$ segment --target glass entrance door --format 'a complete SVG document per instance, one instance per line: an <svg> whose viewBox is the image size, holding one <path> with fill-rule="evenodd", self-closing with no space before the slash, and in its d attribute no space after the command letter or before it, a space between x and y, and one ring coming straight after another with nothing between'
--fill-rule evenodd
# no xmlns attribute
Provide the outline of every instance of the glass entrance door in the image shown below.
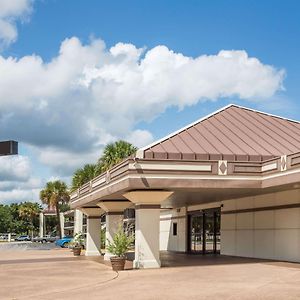
<svg viewBox="0 0 300 300"><path fill-rule="evenodd" d="M205 254L210 253L219 253L220 249L220 209L210 209L190 214L188 220L189 224L188 245L188 250L192 252Z"/></svg>
<svg viewBox="0 0 300 300"><path fill-rule="evenodd" d="M191 215L190 226L190 233L191 231L190 238L190 250L194 252L202 252L203 250L203 215L193 215L192 217Z"/></svg>
<svg viewBox="0 0 300 300"><path fill-rule="evenodd" d="M208 253L214 253L215 247L215 234L214 213L212 212L206 212L208 213L204 213L205 219L205 252Z"/></svg>

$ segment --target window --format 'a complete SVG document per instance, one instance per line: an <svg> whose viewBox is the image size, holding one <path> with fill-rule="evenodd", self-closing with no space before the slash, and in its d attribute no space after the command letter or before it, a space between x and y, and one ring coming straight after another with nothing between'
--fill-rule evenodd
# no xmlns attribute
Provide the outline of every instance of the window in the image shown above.
<svg viewBox="0 0 300 300"><path fill-rule="evenodd" d="M173 236L177 236L177 223L173 223Z"/></svg>

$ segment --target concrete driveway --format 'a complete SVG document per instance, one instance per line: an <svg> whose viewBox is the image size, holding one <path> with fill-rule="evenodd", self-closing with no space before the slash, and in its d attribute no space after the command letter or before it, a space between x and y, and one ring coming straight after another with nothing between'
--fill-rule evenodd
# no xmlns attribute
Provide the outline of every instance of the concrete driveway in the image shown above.
<svg viewBox="0 0 300 300"><path fill-rule="evenodd" d="M66 249L54 249L50 250L0 251L0 299L131 299L265 299L300 299L300 265L298 264L226 257L220 256L191 256L162 253L163 268L154 270L127 270L118 274L112 271L110 267L101 263L99 259L93 260L82 257L73 257L71 252Z"/></svg>

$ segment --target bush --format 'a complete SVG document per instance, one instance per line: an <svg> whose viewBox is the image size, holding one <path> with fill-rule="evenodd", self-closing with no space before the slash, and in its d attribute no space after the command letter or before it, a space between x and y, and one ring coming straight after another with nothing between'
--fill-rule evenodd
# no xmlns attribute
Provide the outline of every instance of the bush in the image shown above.
<svg viewBox="0 0 300 300"><path fill-rule="evenodd" d="M119 257L125 257L125 253L130 249L130 247L134 240L134 238L133 236L129 236L124 232L122 227L120 226L118 230L114 236L112 242L108 240L107 241L108 245L107 250L114 255L118 256Z"/></svg>
<svg viewBox="0 0 300 300"><path fill-rule="evenodd" d="M70 243L70 248L82 248L84 244L84 237L82 233L83 232L78 232L78 234L77 232Z"/></svg>

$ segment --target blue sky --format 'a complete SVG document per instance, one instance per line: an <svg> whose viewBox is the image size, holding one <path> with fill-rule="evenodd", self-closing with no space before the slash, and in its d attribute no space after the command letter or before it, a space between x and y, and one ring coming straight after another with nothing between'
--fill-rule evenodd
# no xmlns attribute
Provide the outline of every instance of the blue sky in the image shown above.
<svg viewBox="0 0 300 300"><path fill-rule="evenodd" d="M28 23L19 26L19 37L17 42L4 51L4 55L22 56L35 53L48 60L56 55L61 41L68 37L76 36L87 42L91 36L100 37L109 47L121 41L131 43L139 47L146 47L151 48L161 44L167 46L174 51L183 53L188 56L197 56L203 54L214 54L223 49L242 49L247 51L249 55L259 58L262 62L287 70L287 76L284 82L285 92L281 93L283 98L296 104L299 92L298 82L300 81L300 61L298 57L300 49L300 2L295 0L285 1L272 0L268 1L241 1L235 0L215 1L106 1L90 0L86 1L58 0L41 0L34 3L34 11ZM194 107L182 111L182 124L188 123L226 103L236 102L256 108L253 104L233 98L213 104L207 103L204 108L199 104L199 110ZM160 117L163 123L173 124L160 134L160 124L155 135L163 135L179 126L173 122L174 110L169 113L165 114ZM275 106L265 107L261 105L264 110L275 111L287 117L300 118L300 111L286 109L282 111ZM157 122L152 122L151 127L155 126Z"/></svg>
<svg viewBox="0 0 300 300"><path fill-rule="evenodd" d="M8 162L1 183L0 202L20 201L28 197L36 198L39 188L50 178L61 178L68 181L74 169L84 163L94 161L100 154L105 143L118 138L126 138L133 141L139 140L141 145L163 136L229 103L235 103L300 120L299 92L300 66L299 54L300 50L300 1L157 1L35 0L9 0L21 6L19 10L11 9L5 14L0 12L0 18L16 27L17 37L3 31L0 55L8 66L0 68L0 103L2 110L0 120L3 128L0 137L19 140L22 159ZM122 59L136 59L140 62L151 53L153 58L149 62L156 73L168 58L170 65L163 69L162 90L152 84L146 87L148 95L139 90L138 81L132 86L137 86L137 95L132 93L131 76L119 77L123 70L119 64ZM195 63L184 69L185 76L178 74L173 78L172 66L176 59L185 63L188 58L202 57L205 63L199 66ZM217 54L223 50L229 51L225 56L232 55L232 82L220 77L224 70ZM125 87L117 94L107 85L91 82L104 75L117 76ZM9 167L24 168L28 175L13 181L5 180L5 175ZM89 92L73 88L75 78L79 80L83 76L89 90L93 84L95 91ZM104 58L112 65L108 72L102 64L91 71L91 65ZM64 56L60 57L59 50L63 41L73 37L77 40L68 40ZM136 67L126 60L126 74L136 74ZM206 91L196 89L205 81L206 75L212 78ZM249 57L257 59L260 63L248 71ZM115 49L115 54L108 58L110 49L120 42L124 43ZM67 65L81 60L82 64L75 70ZM11 69L12 77L1 82L1 77L6 77L7 68ZM92 46L93 42L101 39L106 46ZM22 63L8 64L9 56L15 60ZM237 79L241 80L239 87L231 88ZM13 117L19 118L16 126L11 126ZM58 59L59 68L48 64ZM12 87L1 94L1 86ZM78 108L76 119L70 112ZM124 98L120 103L118 98L125 90ZM241 58L246 66L236 65ZM30 63L24 63L25 56L30 57ZM249 96L249 87L257 90ZM238 50L244 50L248 57L243 56ZM129 44L134 45L134 49L123 46ZM217 60L212 65L209 56ZM165 45L167 50L156 46ZM175 58L174 53L184 56ZM12 104L17 97L19 103ZM97 51L103 53L97 58ZM116 99L112 105L109 99ZM77 53L78 57L73 58L73 53ZM14 88L20 93L13 93ZM96 100L101 99L101 106ZM141 52L134 50L144 48ZM144 100L145 108L141 104Z"/></svg>

